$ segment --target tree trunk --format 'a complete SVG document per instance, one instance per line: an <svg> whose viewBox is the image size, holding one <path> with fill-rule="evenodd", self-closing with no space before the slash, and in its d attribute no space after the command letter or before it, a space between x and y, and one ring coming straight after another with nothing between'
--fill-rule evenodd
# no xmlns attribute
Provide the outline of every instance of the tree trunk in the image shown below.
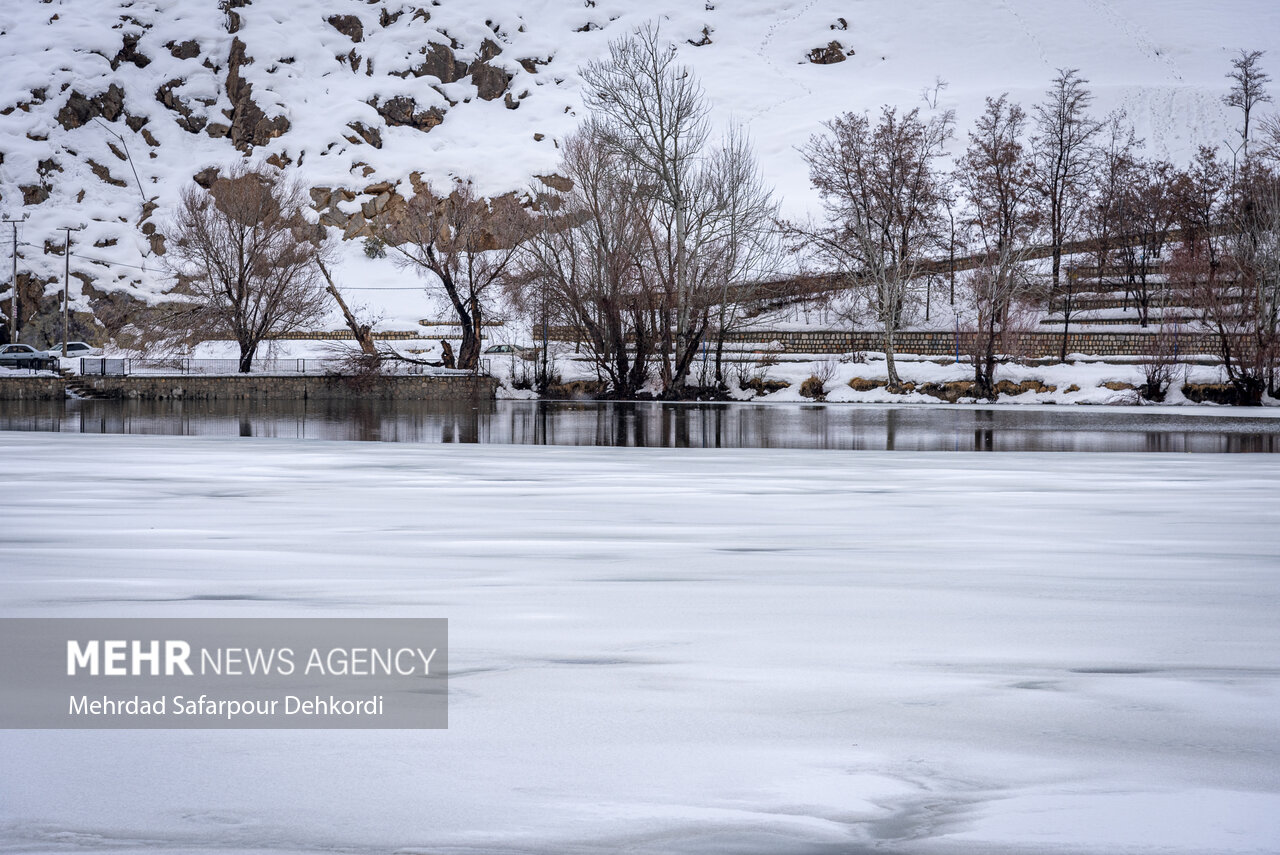
<svg viewBox="0 0 1280 855"><path fill-rule="evenodd" d="M238 362L238 372L244 374L250 373L252 369L252 362L256 352L257 342L239 341L240 347L240 354Z"/></svg>
<svg viewBox="0 0 1280 855"><path fill-rule="evenodd" d="M901 381L896 369L893 330L891 325L886 325L883 338L887 366L887 391L896 392L901 385Z"/></svg>
<svg viewBox="0 0 1280 855"><path fill-rule="evenodd" d="M481 307L476 299L470 299L469 311L459 311L462 329L462 337L458 353L458 368L465 370L476 370L479 360L481 346L480 329L482 325Z"/></svg>
<svg viewBox="0 0 1280 855"><path fill-rule="evenodd" d="M1067 290L1064 305L1064 314L1063 331L1060 350L1060 363L1065 363L1067 354L1069 334L1069 324L1073 308L1073 277L1069 272Z"/></svg>

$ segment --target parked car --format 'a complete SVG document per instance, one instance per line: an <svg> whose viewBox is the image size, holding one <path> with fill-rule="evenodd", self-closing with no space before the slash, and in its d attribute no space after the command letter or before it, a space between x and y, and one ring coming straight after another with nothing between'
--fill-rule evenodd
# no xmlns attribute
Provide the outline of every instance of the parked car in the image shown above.
<svg viewBox="0 0 1280 855"><path fill-rule="evenodd" d="M539 352L537 348L508 344L494 344L484 350L483 355L488 357L514 355L526 360L536 359Z"/></svg>
<svg viewBox="0 0 1280 855"><path fill-rule="evenodd" d="M102 355L102 350L82 341L67 342L66 354L67 358L97 357ZM51 357L58 358L63 357L63 349L60 343L46 349L46 354Z"/></svg>
<svg viewBox="0 0 1280 855"><path fill-rule="evenodd" d="M9 344L0 346L0 367L36 369L51 367L53 361L43 352L25 344Z"/></svg>

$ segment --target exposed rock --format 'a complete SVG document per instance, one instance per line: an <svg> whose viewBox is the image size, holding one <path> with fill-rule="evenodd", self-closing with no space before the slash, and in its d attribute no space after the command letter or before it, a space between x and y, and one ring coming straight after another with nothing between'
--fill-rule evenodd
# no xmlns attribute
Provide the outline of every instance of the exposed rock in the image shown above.
<svg viewBox="0 0 1280 855"><path fill-rule="evenodd" d="M37 166L37 172L42 178L55 171L62 173L63 169L54 158L51 158L38 161ZM0 155L0 163L3 163L3 157Z"/></svg>
<svg viewBox="0 0 1280 855"><path fill-rule="evenodd" d="M165 237L157 233L149 236L149 242L152 253L156 255L164 255L166 251L165 242Z"/></svg>
<svg viewBox="0 0 1280 855"><path fill-rule="evenodd" d="M501 53L501 46L492 40L486 38L482 43L477 53L476 62L485 63L497 56Z"/></svg>
<svg viewBox="0 0 1280 855"><path fill-rule="evenodd" d="M539 66L547 65L551 60L550 56L546 59L530 58L521 58L516 61L523 67L525 71L531 74L536 74Z"/></svg>
<svg viewBox="0 0 1280 855"><path fill-rule="evenodd" d="M225 138L230 133L230 126L224 123L211 123L206 127L206 132L210 138L217 139Z"/></svg>
<svg viewBox="0 0 1280 855"><path fill-rule="evenodd" d="M200 46L198 41L192 39L177 43L172 41L168 42L165 46L170 52L173 57L183 60L195 58L200 55Z"/></svg>
<svg viewBox="0 0 1280 855"><path fill-rule="evenodd" d="M369 103L389 125L413 127L420 130L427 131L441 123L445 113L437 107L433 107L419 111L415 100L408 96L398 96L381 103L376 99Z"/></svg>
<svg viewBox="0 0 1280 855"><path fill-rule="evenodd" d="M710 27L704 26L702 30L702 38L696 41L691 39L687 40L690 45L695 46L704 46L712 44L712 40L710 36L711 32Z"/></svg>
<svg viewBox="0 0 1280 855"><path fill-rule="evenodd" d="M145 127L141 129L141 135L146 143L153 147L157 147L161 144L159 142L150 131L150 130Z"/></svg>
<svg viewBox="0 0 1280 855"><path fill-rule="evenodd" d="M349 122L347 126L357 133L359 138L345 137L353 143L362 140L375 148L380 149L382 146L382 140L380 130L375 127L368 127L362 122Z"/></svg>
<svg viewBox="0 0 1280 855"><path fill-rule="evenodd" d="M113 186L126 187L127 183L125 181L112 177L107 167L90 158L86 160L92 172L102 181Z"/></svg>
<svg viewBox="0 0 1280 855"><path fill-rule="evenodd" d="M234 34L239 31L241 24L241 19L239 14L234 10L250 5L251 0L221 0L220 5L225 12L226 16L226 29L229 34Z"/></svg>
<svg viewBox="0 0 1280 855"><path fill-rule="evenodd" d="M555 174L537 175L535 177L543 184L562 193L571 191L573 187L573 181L566 177Z"/></svg>
<svg viewBox="0 0 1280 855"><path fill-rule="evenodd" d="M348 14L344 15L333 15L326 19L330 25L356 43L362 42L363 36L363 25L360 19L354 15Z"/></svg>
<svg viewBox="0 0 1280 855"><path fill-rule="evenodd" d="M809 52L808 58L810 63L819 64L831 64L845 61L846 57L843 47L839 41L832 40L826 47L815 48Z"/></svg>
<svg viewBox="0 0 1280 855"><path fill-rule="evenodd" d="M489 65L485 62L476 62L471 65L470 69L472 80L477 88L478 96L483 100L494 100L506 94L513 75L503 69Z"/></svg>
<svg viewBox="0 0 1280 855"><path fill-rule="evenodd" d="M30 185L20 185L19 188L23 195L23 205L34 205L42 203L49 198L50 192L48 187L42 184L34 184Z"/></svg>
<svg viewBox="0 0 1280 855"><path fill-rule="evenodd" d="M57 120L65 129L70 130L81 127L95 118L101 117L109 121L115 121L123 113L124 90L116 84L112 83L105 92L88 97L73 89L67 102L57 115Z"/></svg>
<svg viewBox="0 0 1280 855"><path fill-rule="evenodd" d="M404 10L400 10L394 13L390 13L385 7L380 12L379 25L384 28L388 27L400 18Z"/></svg>
<svg viewBox="0 0 1280 855"><path fill-rule="evenodd" d="M466 76L468 69L466 64L456 59L451 47L433 42L430 46L420 49L425 58L419 65L405 72L397 72L395 76L406 77L412 75L413 77L434 76L444 83L456 82Z"/></svg>
<svg viewBox="0 0 1280 855"><path fill-rule="evenodd" d="M136 50L140 35L135 33L128 33L123 36L123 46L110 63L112 70L116 70L121 64L128 62L139 68L144 68L152 62L150 58Z"/></svg>
<svg viewBox="0 0 1280 855"><path fill-rule="evenodd" d="M193 180L196 184L204 189L208 190L218 178L218 171L217 167L208 167L193 175Z"/></svg>
<svg viewBox="0 0 1280 855"><path fill-rule="evenodd" d="M134 132L138 132L149 122L149 117L143 116L134 116L126 114L125 120L126 125Z"/></svg>
<svg viewBox="0 0 1280 855"><path fill-rule="evenodd" d="M253 147L262 145L286 132L291 126L285 116L268 117L252 98L252 85L240 76L240 67L253 61L245 54L245 43L234 37L229 57L226 91L233 105L233 110L230 135L233 144L242 151L249 152Z"/></svg>
<svg viewBox="0 0 1280 855"><path fill-rule="evenodd" d="M156 100L168 109L178 114L176 121L179 126L190 133L198 133L203 130L208 121L206 117L195 115L186 102L176 94L176 89L185 82L181 77L164 82L156 91ZM149 144L158 145L149 140Z"/></svg>

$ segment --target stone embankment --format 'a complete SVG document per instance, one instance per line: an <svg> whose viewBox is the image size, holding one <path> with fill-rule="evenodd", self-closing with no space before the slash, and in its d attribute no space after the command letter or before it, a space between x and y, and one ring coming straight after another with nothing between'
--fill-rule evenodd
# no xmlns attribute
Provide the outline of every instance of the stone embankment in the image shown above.
<svg viewBox="0 0 1280 855"><path fill-rule="evenodd" d="M339 377L335 376L277 376L252 374L228 376L117 376L80 377L80 381L98 398L216 400L327 399L473 400L495 398L497 381L493 377L472 375ZM62 377L17 376L0 378L0 400L57 400L65 397L66 382Z"/></svg>

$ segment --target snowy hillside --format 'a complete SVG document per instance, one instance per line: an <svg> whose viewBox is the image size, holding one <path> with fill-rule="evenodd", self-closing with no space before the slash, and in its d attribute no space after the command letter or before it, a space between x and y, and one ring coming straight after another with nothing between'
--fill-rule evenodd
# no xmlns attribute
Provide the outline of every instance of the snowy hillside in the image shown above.
<svg viewBox="0 0 1280 855"><path fill-rule="evenodd" d="M937 106L956 108L962 134L988 95L1007 91L1027 105L1037 99L1057 67L1079 67L1092 82L1099 112L1124 107L1153 151L1181 159L1198 144L1229 140L1232 121L1221 104L1229 58L1238 48L1263 49L1280 63L1280 6L1267 0L1141 2L1137 0L1012 1L998 4L879 0L710 0L694 3L683 0L436 0L419 5L398 0L229 0L230 9L217 0L8 0L0 6L0 213L31 218L20 229L20 269L60 289L62 227L84 225L72 257L74 306L101 314L109 291L146 299L169 286L159 264L165 220L183 186L201 171L247 157L298 169L320 208L352 238L393 189L408 197L423 183L470 177L488 195L521 189L557 167L557 143L582 117L577 67L603 53L609 40L654 16L702 78L719 122L744 122L789 214L804 212L815 204L796 147L835 113L893 103L913 107L938 77L949 82ZM381 316L384 326L404 329L435 312L411 275L361 255L359 241L349 241L338 278ZM0 232L0 270L6 269L10 231Z"/></svg>

